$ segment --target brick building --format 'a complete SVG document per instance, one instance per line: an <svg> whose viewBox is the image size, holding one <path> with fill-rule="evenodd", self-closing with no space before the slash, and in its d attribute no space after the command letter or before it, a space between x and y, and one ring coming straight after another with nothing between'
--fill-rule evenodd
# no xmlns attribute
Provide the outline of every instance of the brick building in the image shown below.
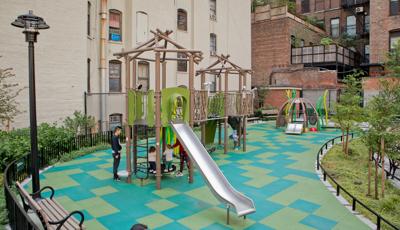
<svg viewBox="0 0 400 230"><path fill-rule="evenodd" d="M370 7L369 0L296 0L296 9L298 14L307 18L308 20L316 22L325 28L328 35L334 39L342 40L346 40L357 52L361 54L361 63L369 63L370 48L369 43L370 21Z"/></svg>

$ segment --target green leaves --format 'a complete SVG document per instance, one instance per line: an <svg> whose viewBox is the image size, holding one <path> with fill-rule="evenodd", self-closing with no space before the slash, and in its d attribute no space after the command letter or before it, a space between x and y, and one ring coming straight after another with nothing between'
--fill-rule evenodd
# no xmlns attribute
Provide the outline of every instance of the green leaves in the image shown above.
<svg viewBox="0 0 400 230"><path fill-rule="evenodd" d="M76 134L77 135L81 135L86 133L86 131L89 131L96 126L95 118L91 116L88 116L79 111L75 111L72 117L67 117L64 121L64 125L66 129Z"/></svg>
<svg viewBox="0 0 400 230"><path fill-rule="evenodd" d="M386 69L390 72L387 74L391 77L393 77L400 78L400 41L398 41L394 46L394 47L387 55L387 61L385 64L385 69Z"/></svg>

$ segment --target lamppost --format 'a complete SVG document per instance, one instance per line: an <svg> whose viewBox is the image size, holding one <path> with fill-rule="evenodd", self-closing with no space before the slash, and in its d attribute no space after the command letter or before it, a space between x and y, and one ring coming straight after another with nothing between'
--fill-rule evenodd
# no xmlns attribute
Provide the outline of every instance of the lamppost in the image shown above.
<svg viewBox="0 0 400 230"><path fill-rule="evenodd" d="M37 129L36 106L35 79L34 47L34 43L37 42L37 35L39 34L38 30L46 29L50 28L42 18L34 15L31 9L28 14L18 16L16 20L10 24L13 26L24 29L23 32L25 34L26 42L28 42L29 72L29 93L30 115L30 127L31 149L31 164L32 184L32 188L33 194L40 190L39 173L38 149L37 138Z"/></svg>

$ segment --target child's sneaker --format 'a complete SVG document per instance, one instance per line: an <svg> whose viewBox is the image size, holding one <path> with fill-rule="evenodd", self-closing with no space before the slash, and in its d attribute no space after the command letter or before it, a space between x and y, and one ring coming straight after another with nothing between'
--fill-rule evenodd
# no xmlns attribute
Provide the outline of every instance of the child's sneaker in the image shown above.
<svg viewBox="0 0 400 230"><path fill-rule="evenodd" d="M168 171L168 169L164 169L164 172L167 173Z"/></svg>
<svg viewBox="0 0 400 230"><path fill-rule="evenodd" d="M179 171L176 173L176 177L180 177L183 176L183 173Z"/></svg>

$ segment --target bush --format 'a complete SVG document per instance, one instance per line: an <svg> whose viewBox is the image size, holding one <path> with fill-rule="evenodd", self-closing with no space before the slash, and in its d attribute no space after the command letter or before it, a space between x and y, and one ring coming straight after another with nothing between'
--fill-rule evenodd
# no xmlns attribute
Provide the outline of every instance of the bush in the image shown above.
<svg viewBox="0 0 400 230"><path fill-rule="evenodd" d="M0 132L0 167L3 171L7 164L20 157L30 152L30 128L25 128L9 132ZM39 150L46 148L57 148L64 143L71 143L75 137L74 133L63 128L57 127L56 124L52 124L42 123L38 128L38 146Z"/></svg>

